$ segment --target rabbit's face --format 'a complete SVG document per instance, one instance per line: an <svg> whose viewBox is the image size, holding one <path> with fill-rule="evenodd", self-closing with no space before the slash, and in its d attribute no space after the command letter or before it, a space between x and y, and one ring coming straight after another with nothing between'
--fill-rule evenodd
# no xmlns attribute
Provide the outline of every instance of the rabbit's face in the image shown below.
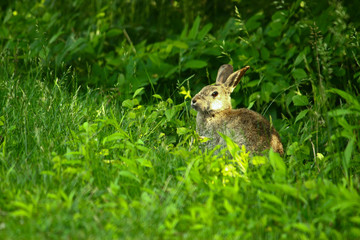
<svg viewBox="0 0 360 240"><path fill-rule="evenodd" d="M197 111L201 113L211 113L215 111L220 111L228 109L231 109L231 104L230 93L227 88L220 84L215 84L217 85L206 86L197 94L195 95L191 101L191 107L195 109Z"/></svg>
<svg viewBox="0 0 360 240"><path fill-rule="evenodd" d="M219 68L215 85L206 86L197 94L194 97L191 101L191 105L198 113L205 114L213 114L224 110L231 109L231 100L230 95L237 85L245 72L251 67L247 66L233 73L233 67L228 64L224 64Z"/></svg>

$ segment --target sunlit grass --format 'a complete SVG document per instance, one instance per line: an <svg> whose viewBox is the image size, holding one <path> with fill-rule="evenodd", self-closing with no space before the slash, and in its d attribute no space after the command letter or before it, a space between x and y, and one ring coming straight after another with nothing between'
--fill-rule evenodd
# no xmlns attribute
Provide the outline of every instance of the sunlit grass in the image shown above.
<svg viewBox="0 0 360 240"><path fill-rule="evenodd" d="M80 94L78 90L68 91L58 82L51 84L26 76L26 81L15 78L3 82L1 135L4 139L1 148L0 183L2 214L0 234L3 239L26 238L63 238L111 238L115 237L146 238L150 235L154 238L191 238L200 236L224 238L249 237L253 238L308 237L342 234L349 230L345 236L356 236L356 213L359 208L360 197L355 188L343 182L335 183L325 178L292 179L292 171L318 171L315 167L309 170L305 165L286 167L283 161L303 156L298 152L291 153L284 160L271 154L269 160L262 160L261 164L254 164L248 155L241 153L235 162L223 150L214 155L214 151L201 152L195 138L193 116L184 114L185 104L160 101L155 105L138 107L139 102L123 109L118 102L106 103L98 92L89 90ZM236 161L251 161L246 169ZM237 150L232 146L231 153Z"/></svg>

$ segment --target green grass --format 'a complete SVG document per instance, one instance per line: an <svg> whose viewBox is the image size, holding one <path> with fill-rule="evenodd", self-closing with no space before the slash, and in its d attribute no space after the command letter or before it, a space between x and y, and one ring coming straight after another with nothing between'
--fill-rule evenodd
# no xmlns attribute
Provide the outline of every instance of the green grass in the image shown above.
<svg viewBox="0 0 360 240"><path fill-rule="evenodd" d="M298 1L273 12L270 19L261 11L243 21L238 10L223 26L213 29L209 21L196 18L179 33L159 31L162 35L157 38L152 29L143 30L130 26L128 32L115 21L124 11L94 0L87 5L83 0L74 2L75 10L86 6L96 17L87 16L87 11L79 11L74 15L71 10L45 3L21 5L19 1L9 4L0 16L3 21L0 28L1 41L0 82L0 239L355 239L360 238L360 175L359 112L359 39L355 29L360 25L356 19L350 21L341 3L331 2L321 14L306 7L308 3ZM249 64L253 67L233 96L233 106L249 107L269 117L280 134L287 154L282 158L271 151L265 156L250 157L245 149L229 144L228 150L203 149L195 130L195 111L189 108L189 95L193 95L204 85L212 82L218 66L225 62L237 67ZM142 42L143 33L151 35L152 42ZM175 5L171 11L180 12ZM78 25L77 18L85 19Z"/></svg>
<svg viewBox="0 0 360 240"><path fill-rule="evenodd" d="M199 149L194 132L194 112L189 110L183 102L177 105L170 100L162 101L147 106L139 105L124 107L116 100L109 102L97 90L88 90L82 94L65 90L61 78L49 85L30 73L21 77L9 77L7 82L3 76L1 88L2 121L1 132L3 139L1 146L0 185L1 226L0 235L2 239L70 239L128 238L132 239L165 238L230 238L326 238L330 236L337 238L356 238L359 233L359 177L355 173L348 179L319 170L314 164L294 163L294 159L302 157L301 148L290 153L283 159L271 153L264 164L250 164L244 173L223 151L217 155ZM36 68L32 72L43 75L42 69ZM247 155L242 154L243 160L253 162ZM73 74L67 74L70 79L77 81Z"/></svg>

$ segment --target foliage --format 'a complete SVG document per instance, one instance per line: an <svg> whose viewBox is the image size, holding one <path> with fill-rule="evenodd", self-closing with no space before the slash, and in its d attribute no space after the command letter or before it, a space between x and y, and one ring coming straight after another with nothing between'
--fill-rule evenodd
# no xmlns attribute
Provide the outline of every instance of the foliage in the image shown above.
<svg viewBox="0 0 360 240"><path fill-rule="evenodd" d="M79 1L54 1L26 2L18 1L2 4L0 32L0 239L7 239L99 238L162 239L206 238L217 239L297 239L320 238L355 239L360 237L359 124L360 107L359 90L360 78L358 20L348 17L353 10L336 1L314 3L305 1L275 2L271 11L266 12L267 7L244 10L242 1L213 1L214 5L224 4L224 9L206 14L206 0L193 5L187 1L145 1L146 7L139 9L140 1ZM252 68L233 94L233 105L251 108L267 116L280 134L287 154L282 158L271 150L263 156L251 156L243 146L238 146L226 135L227 149L204 149L195 129L195 111L189 108L190 97L203 86L214 81L217 69L223 63L232 63L236 69L248 64ZM150 14L159 14L155 19L147 20Z"/></svg>

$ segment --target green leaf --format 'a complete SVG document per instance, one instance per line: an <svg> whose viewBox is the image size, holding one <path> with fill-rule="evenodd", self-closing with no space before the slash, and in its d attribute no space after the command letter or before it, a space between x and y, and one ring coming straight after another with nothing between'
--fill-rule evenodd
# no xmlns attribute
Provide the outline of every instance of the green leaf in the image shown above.
<svg viewBox="0 0 360 240"><path fill-rule="evenodd" d="M344 152L344 161L343 163L346 173L350 165L351 156L354 148L355 138L353 137L348 143Z"/></svg>
<svg viewBox="0 0 360 240"><path fill-rule="evenodd" d="M212 26L212 25L213 24L209 23L205 25L200 31L198 35L198 39L201 40L204 38L207 33L211 30Z"/></svg>
<svg viewBox="0 0 360 240"><path fill-rule="evenodd" d="M266 47L262 47L261 50L261 56L263 60L268 60L270 56L270 52L269 51Z"/></svg>
<svg viewBox="0 0 360 240"><path fill-rule="evenodd" d="M140 165L145 167L152 168L153 168L151 161L147 159L143 158L139 158L135 160L140 163Z"/></svg>
<svg viewBox="0 0 360 240"><path fill-rule="evenodd" d="M124 100L122 103L122 106L130 109L134 107L133 101L130 99L126 99L128 100Z"/></svg>
<svg viewBox="0 0 360 240"><path fill-rule="evenodd" d="M287 155L300 155L304 157L305 158L309 156L310 154L310 149L307 145L301 144L300 144L297 142L293 142L287 149Z"/></svg>
<svg viewBox="0 0 360 240"><path fill-rule="evenodd" d="M292 97L292 100L295 106L305 106L309 104L309 102L306 96L302 95L296 95Z"/></svg>
<svg viewBox="0 0 360 240"><path fill-rule="evenodd" d="M336 110L332 110L328 112L328 114L330 117L345 116L343 115L356 114L356 115L360 114L360 113L349 109L334 109Z"/></svg>
<svg viewBox="0 0 360 240"><path fill-rule="evenodd" d="M267 34L271 37L276 37L280 36L283 29L283 25L285 24L286 18L286 12L284 11L276 11L272 16L272 20L269 25L270 29Z"/></svg>
<svg viewBox="0 0 360 240"><path fill-rule="evenodd" d="M264 17L264 16L263 12L259 12L249 18L246 22L245 27L246 25L246 28L249 32L259 28L261 26L261 22L259 20L263 19Z"/></svg>
<svg viewBox="0 0 360 240"><path fill-rule="evenodd" d="M107 38L108 37L114 37L119 35L123 33L124 32L120 29L115 28L110 30L106 33Z"/></svg>
<svg viewBox="0 0 360 240"><path fill-rule="evenodd" d="M261 80L252 80L254 81L250 81L242 86L244 87L242 88L251 87L249 88L253 87L258 86L260 81Z"/></svg>
<svg viewBox="0 0 360 240"><path fill-rule="evenodd" d="M175 115L176 114L176 110L172 108L171 109L167 109L165 112L165 114L167 121L171 121Z"/></svg>
<svg viewBox="0 0 360 240"><path fill-rule="evenodd" d="M122 130L119 130L119 131L112 134L108 136L103 139L103 144L107 143L108 142L119 140L126 139L128 138L128 136L126 132Z"/></svg>
<svg viewBox="0 0 360 240"><path fill-rule="evenodd" d="M360 216L354 216L350 218L350 221L354 223L360 224Z"/></svg>
<svg viewBox="0 0 360 240"><path fill-rule="evenodd" d="M286 174L286 166L283 160L279 154L274 152L272 149L270 149L269 154L269 160L271 165L274 170L273 176L276 181L281 181L285 180Z"/></svg>
<svg viewBox="0 0 360 240"><path fill-rule="evenodd" d="M270 28L270 29L268 33L269 36L272 37L277 37L281 35L282 26L283 26L281 22L279 21L274 21L269 24Z"/></svg>
<svg viewBox="0 0 360 240"><path fill-rule="evenodd" d="M234 209L227 199L225 197L224 202L224 207L227 211L229 213L233 213L234 211Z"/></svg>
<svg viewBox="0 0 360 240"><path fill-rule="evenodd" d="M141 145L136 145L136 149L137 149L143 152L147 152L150 150L146 147Z"/></svg>
<svg viewBox="0 0 360 240"><path fill-rule="evenodd" d="M11 216L18 217L24 217L31 218L31 213L28 212L24 210L16 210L12 212L11 211Z"/></svg>
<svg viewBox="0 0 360 240"><path fill-rule="evenodd" d="M217 133L225 140L228 150L235 161L239 164L240 170L245 176L247 180L246 173L247 175L249 157L248 157L250 153L246 151L245 145L242 145L241 148L228 136L220 132Z"/></svg>
<svg viewBox="0 0 360 240"><path fill-rule="evenodd" d="M49 44L51 44L57 40L60 35L64 34L64 32L63 31L59 31L59 32L52 36L50 40L49 39Z"/></svg>
<svg viewBox="0 0 360 240"><path fill-rule="evenodd" d="M190 60L185 63L184 68L186 69L190 68L191 69L199 69L204 67L207 66L207 62L206 62L202 60Z"/></svg>
<svg viewBox="0 0 360 240"><path fill-rule="evenodd" d="M353 104L357 109L360 109L360 104L358 100L350 94L346 92L339 89L333 88L327 91L333 93L337 94L346 100L349 104Z"/></svg>
<svg viewBox="0 0 360 240"><path fill-rule="evenodd" d="M294 228L301 231L306 233L310 233L311 232L310 229L309 225L302 223L293 223L292 226Z"/></svg>
<svg viewBox="0 0 360 240"><path fill-rule="evenodd" d="M123 171L118 172L117 174L120 176L121 176L134 180L139 183L140 183L140 180L132 173L128 171L123 170Z"/></svg>
<svg viewBox="0 0 360 240"><path fill-rule="evenodd" d="M141 92L144 88L143 87L138 89L134 92L133 97L134 98L141 93Z"/></svg>
<svg viewBox="0 0 360 240"><path fill-rule="evenodd" d="M177 127L177 134L180 135L180 136L188 133L192 131L191 130L187 128L183 127L179 127L178 129Z"/></svg>
<svg viewBox="0 0 360 240"><path fill-rule="evenodd" d="M3 126L5 122L5 118L6 117L2 116L0 118L0 126Z"/></svg>
<svg viewBox="0 0 360 240"><path fill-rule="evenodd" d="M284 162L280 155L271 150L269 153L269 157L270 163L275 171L278 171L284 174L286 173L286 167Z"/></svg>
<svg viewBox="0 0 360 240"><path fill-rule="evenodd" d="M191 40L195 39L198 33L199 28L201 19L199 16L197 16L189 33L188 38Z"/></svg>
<svg viewBox="0 0 360 240"><path fill-rule="evenodd" d="M307 109L302 111L298 114L298 115L295 120L295 123L305 117L309 110Z"/></svg>
<svg viewBox="0 0 360 240"><path fill-rule="evenodd" d="M294 66L296 66L300 64L302 62L303 62L306 57L306 50L302 51L301 53L299 53L294 62Z"/></svg>
<svg viewBox="0 0 360 240"><path fill-rule="evenodd" d="M183 30L182 31L180 35L180 39L186 39L186 36L188 32L189 25L186 23Z"/></svg>
<svg viewBox="0 0 360 240"><path fill-rule="evenodd" d="M299 68L293 70L292 75L295 78L293 79L300 80L307 78L307 74L306 73L303 69Z"/></svg>
<svg viewBox="0 0 360 240"><path fill-rule="evenodd" d="M229 151L233 158L234 157L236 156L238 151L240 151L240 149L238 145L229 137L226 135L219 132L219 134L225 141L227 145Z"/></svg>
<svg viewBox="0 0 360 240"><path fill-rule="evenodd" d="M253 160L251 161L254 166L266 164L268 162L266 157L262 156L255 156L251 159Z"/></svg>
<svg viewBox="0 0 360 240"><path fill-rule="evenodd" d="M307 202L305 198L301 195L301 192L299 192L298 188L296 188L286 183L274 183L276 184L272 185L277 191L281 193L286 194L300 200L304 203L306 203Z"/></svg>
<svg viewBox="0 0 360 240"><path fill-rule="evenodd" d="M191 230L197 231L203 229L205 227L204 224L192 224L190 227Z"/></svg>
<svg viewBox="0 0 360 240"><path fill-rule="evenodd" d="M184 42L180 41L173 41L172 44L176 47L182 49L188 49L188 45Z"/></svg>
<svg viewBox="0 0 360 240"><path fill-rule="evenodd" d="M158 99L162 100L162 97L160 95L156 94L152 95L153 97Z"/></svg>
<svg viewBox="0 0 360 240"><path fill-rule="evenodd" d="M41 175L44 175L55 176L55 173L51 171L41 171Z"/></svg>
<svg viewBox="0 0 360 240"><path fill-rule="evenodd" d="M282 206L283 204L283 203L280 198L272 194L267 193L260 191L258 191L258 196L259 196L261 200L265 201L266 200L272 203L273 204L277 204L275 205Z"/></svg>
<svg viewBox="0 0 360 240"><path fill-rule="evenodd" d="M139 104L139 102L136 98L134 99L129 99L125 100L122 102L122 106L130 109Z"/></svg>
<svg viewBox="0 0 360 240"><path fill-rule="evenodd" d="M247 109L251 109L253 106L255 102L256 101L251 101L248 106Z"/></svg>

